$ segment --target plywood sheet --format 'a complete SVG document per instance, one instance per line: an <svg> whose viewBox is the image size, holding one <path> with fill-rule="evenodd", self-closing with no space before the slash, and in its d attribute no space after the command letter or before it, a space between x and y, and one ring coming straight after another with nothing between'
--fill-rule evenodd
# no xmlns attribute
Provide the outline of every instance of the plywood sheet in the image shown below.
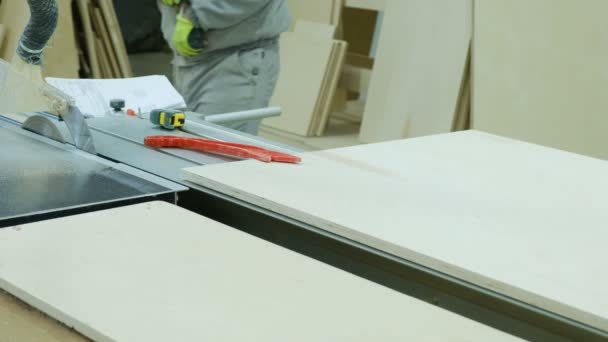
<svg viewBox="0 0 608 342"><path fill-rule="evenodd" d="M331 60L326 75L321 93L322 97L317 117L313 123L313 135L322 136L325 132L332 109L332 105L336 94L337 88L344 63L348 45L345 41L339 41L335 41Z"/></svg>
<svg viewBox="0 0 608 342"><path fill-rule="evenodd" d="M494 330L373 283L166 203L156 202L0 230L0 286L98 341L333 341L508 341L516 340Z"/></svg>
<svg viewBox="0 0 608 342"><path fill-rule="evenodd" d="M187 169L184 174L190 181L397 256L423 265L527 303L608 332L608 277L605 271L608 254L605 243L608 239L608 208L605 200L608 196L608 162L563 152L474 131L470 131L304 154L302 165L265 164L251 161Z"/></svg>
<svg viewBox="0 0 608 342"><path fill-rule="evenodd" d="M476 16L475 21L473 103L473 126L477 129L608 160L608 97L605 92L608 87L608 46L605 41L608 34L608 22L604 14L608 12L608 1L600 0L571 1L567 0L509 1L475 1Z"/></svg>
<svg viewBox="0 0 608 342"><path fill-rule="evenodd" d="M4 42L5 34L5 29L3 25L1 23L0 26L0 51L2 48L2 46Z"/></svg>
<svg viewBox="0 0 608 342"><path fill-rule="evenodd" d="M387 0L379 45L360 137L362 142L373 142L450 132L456 110L472 28L472 0Z"/></svg>
<svg viewBox="0 0 608 342"><path fill-rule="evenodd" d="M98 59L100 63L102 77L107 79L114 78L113 72L112 68L110 64L109 57L101 40L99 37L96 37L96 48L98 55Z"/></svg>
<svg viewBox="0 0 608 342"><path fill-rule="evenodd" d="M283 113L280 117L263 120L265 125L292 133L304 136L308 135L312 120L316 110L318 100L333 46L333 40L319 39L308 34L292 32L281 35L281 73L271 102L272 106L278 106L283 109Z"/></svg>

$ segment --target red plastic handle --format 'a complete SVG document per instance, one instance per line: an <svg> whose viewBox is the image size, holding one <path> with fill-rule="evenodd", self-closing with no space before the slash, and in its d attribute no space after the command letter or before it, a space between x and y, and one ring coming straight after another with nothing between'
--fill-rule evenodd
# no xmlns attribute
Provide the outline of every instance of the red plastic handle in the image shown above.
<svg viewBox="0 0 608 342"><path fill-rule="evenodd" d="M173 136L149 136L144 139L144 145L155 148L183 148L196 150L204 152L219 154L246 159L254 159L267 162L300 163L301 159L300 157L269 150L250 145L239 144L223 142L198 138L188 138Z"/></svg>

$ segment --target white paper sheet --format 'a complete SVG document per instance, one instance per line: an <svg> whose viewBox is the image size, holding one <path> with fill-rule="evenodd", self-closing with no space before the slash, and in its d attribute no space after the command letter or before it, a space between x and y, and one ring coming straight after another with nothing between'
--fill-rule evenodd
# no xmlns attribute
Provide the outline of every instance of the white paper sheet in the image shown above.
<svg viewBox="0 0 608 342"><path fill-rule="evenodd" d="M109 104L111 99L124 99L126 104L125 109L132 109L136 111L141 109L142 113L148 113L154 109L165 108L185 108L186 104L183 98L171 84L165 76L156 75L150 76L122 79L73 79L45 78L48 83L73 97L82 113L98 117L104 116L112 111Z"/></svg>

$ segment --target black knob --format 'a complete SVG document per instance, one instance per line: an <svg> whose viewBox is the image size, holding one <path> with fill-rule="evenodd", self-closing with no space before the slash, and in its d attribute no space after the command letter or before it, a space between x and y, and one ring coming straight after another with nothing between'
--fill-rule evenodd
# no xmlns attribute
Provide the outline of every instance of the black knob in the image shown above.
<svg viewBox="0 0 608 342"><path fill-rule="evenodd" d="M117 112L122 110L125 106L125 100L123 99L112 99L110 102L110 107L117 111Z"/></svg>

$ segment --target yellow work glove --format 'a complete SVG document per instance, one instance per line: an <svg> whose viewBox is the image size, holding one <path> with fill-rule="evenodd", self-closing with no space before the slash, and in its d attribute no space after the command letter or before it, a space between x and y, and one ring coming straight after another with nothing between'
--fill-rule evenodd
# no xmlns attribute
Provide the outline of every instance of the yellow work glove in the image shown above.
<svg viewBox="0 0 608 342"><path fill-rule="evenodd" d="M164 4L168 6L178 6L181 2L181 0L161 0L163 4Z"/></svg>
<svg viewBox="0 0 608 342"><path fill-rule="evenodd" d="M178 14L175 30L173 37L173 43L178 54L187 57L192 57L201 53L203 49L198 49L191 46L189 39L191 34L195 29L192 21Z"/></svg>

